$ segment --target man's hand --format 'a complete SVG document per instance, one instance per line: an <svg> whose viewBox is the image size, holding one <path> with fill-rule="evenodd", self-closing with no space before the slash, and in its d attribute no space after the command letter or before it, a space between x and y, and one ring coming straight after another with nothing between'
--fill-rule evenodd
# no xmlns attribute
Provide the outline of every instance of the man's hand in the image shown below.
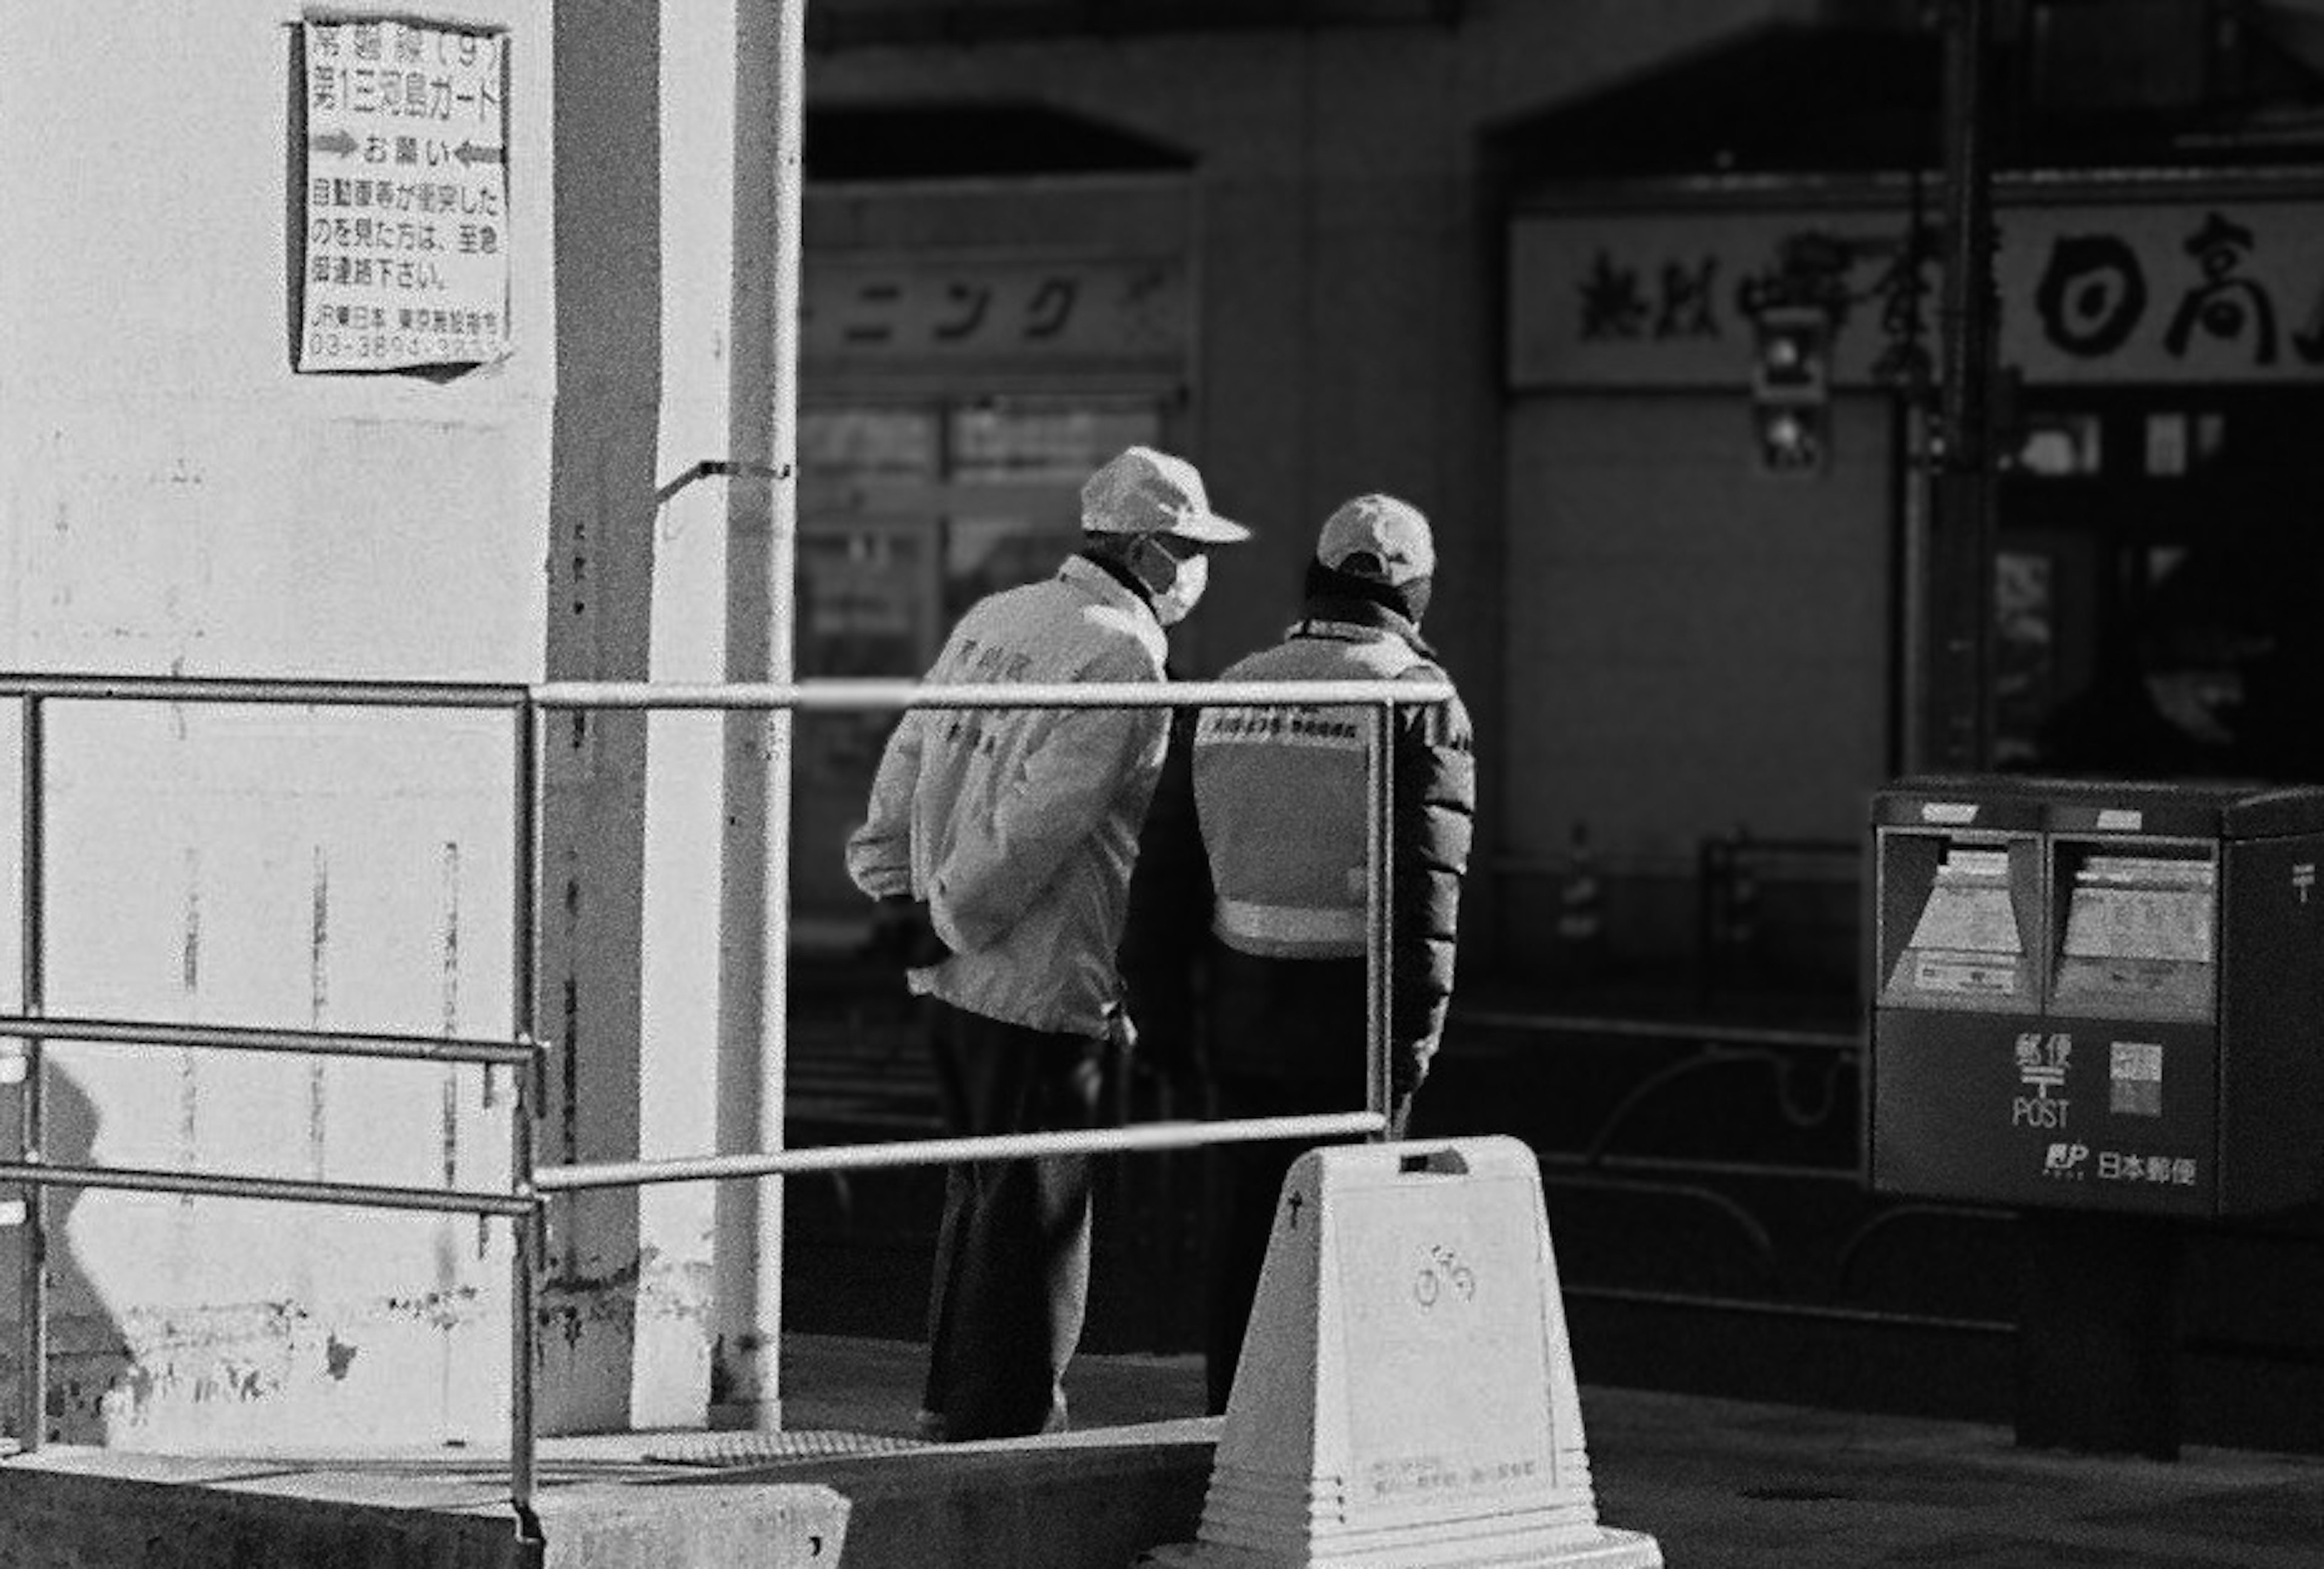
<svg viewBox="0 0 2324 1569"><path fill-rule="evenodd" d="M1190 1043L1179 1029L1142 1032L1126 1006L1109 1013L1109 1036L1116 1050L1116 1062L1135 1088L1136 1103L1149 1107L1149 1114L1170 1116L1211 1114L1213 1099Z"/></svg>
<svg viewBox="0 0 2324 1569"><path fill-rule="evenodd" d="M1390 1087L1393 1097L1407 1100L1425 1082L1428 1075L1434 1050L1434 1042L1402 1046L1392 1052L1390 1065Z"/></svg>
<svg viewBox="0 0 2324 1569"><path fill-rule="evenodd" d="M937 964L952 955L952 951L935 928L927 902L903 894L881 898L875 908L869 946L873 956L908 969Z"/></svg>

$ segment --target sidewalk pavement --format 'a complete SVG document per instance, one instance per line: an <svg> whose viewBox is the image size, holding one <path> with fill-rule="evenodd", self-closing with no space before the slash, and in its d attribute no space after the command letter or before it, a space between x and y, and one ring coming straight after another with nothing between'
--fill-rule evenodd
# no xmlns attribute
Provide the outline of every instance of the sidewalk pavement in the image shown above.
<svg viewBox="0 0 2324 1569"><path fill-rule="evenodd" d="M1193 1537L1219 1423L1198 1417L1202 1377L1198 1358L1084 1357L1069 1379L1077 1430L1056 1437L949 1446L922 1446L907 1440L922 1351L909 1343L792 1335L783 1346L784 1435L669 1433L551 1439L543 1445L540 1513L549 1546L537 1557L510 1551L505 1465L489 1456L364 1453L179 1461L94 1450L50 1450L0 1465L0 1567L139 1562L190 1568L343 1564L683 1569L745 1563L827 1569L1125 1569L1144 1548ZM1655 1537L1671 1569L2311 1569L2324 1559L2324 1457L2190 1448L2174 1463L2021 1450L2003 1427L1585 1386L1582 1412L1601 1521Z"/></svg>
<svg viewBox="0 0 2324 1569"><path fill-rule="evenodd" d="M2176 1463L2020 1449L2007 1426L1809 1408L1600 1387L1584 1387L1582 1410L1602 1522L1656 1537L1671 1569L1868 1569L1884 1564L1982 1569L2311 1569L2324 1563L2324 1459L2190 1446ZM905 1433L920 1370L919 1348L900 1343L795 1336L785 1342L785 1410L788 1425ZM1203 1383L1200 1358L1083 1357L1067 1380L1079 1429L1154 1422L1200 1411ZM1214 1422L1194 1425L1214 1438Z"/></svg>

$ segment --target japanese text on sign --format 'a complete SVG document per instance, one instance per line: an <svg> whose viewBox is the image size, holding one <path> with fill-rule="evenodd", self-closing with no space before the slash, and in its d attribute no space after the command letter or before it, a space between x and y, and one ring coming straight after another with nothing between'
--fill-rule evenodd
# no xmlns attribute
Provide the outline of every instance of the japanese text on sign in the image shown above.
<svg viewBox="0 0 2324 1569"><path fill-rule="evenodd" d="M304 24L306 141L299 368L303 371L369 370L493 361L508 353L508 222L503 35L382 20L312 22Z"/></svg>
<svg viewBox="0 0 2324 1569"><path fill-rule="evenodd" d="M1019 258L966 255L898 258L820 254L809 255L803 269L802 356L810 362L1021 362L1176 370L1189 344L1189 293L1183 267L1173 260L1111 257Z"/></svg>
<svg viewBox="0 0 2324 1569"><path fill-rule="evenodd" d="M1935 308L1943 284L1936 227L1894 212L1708 211L1631 217L1527 215L1514 225L1509 374L1517 385L1684 385L1738 381L1749 373L1753 324L1771 309L1813 309L1831 324L1833 379L1850 385L1913 383L1937 374ZM2253 382L2324 380L2324 244L2314 198L2257 196L2116 206L2006 206L1998 215L1995 267L2002 356L2033 380Z"/></svg>

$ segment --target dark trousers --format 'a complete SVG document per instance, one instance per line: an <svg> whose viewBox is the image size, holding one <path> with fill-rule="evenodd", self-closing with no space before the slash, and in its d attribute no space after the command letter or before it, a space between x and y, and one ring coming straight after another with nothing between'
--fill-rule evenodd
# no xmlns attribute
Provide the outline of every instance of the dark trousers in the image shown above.
<svg viewBox="0 0 2324 1569"><path fill-rule="evenodd" d="M947 1168L945 1203L938 1236L929 1311L930 1359L923 1406L949 1440L1027 1435L1065 1426L1062 1377L1078 1342L1085 1315L1090 1259L1091 1174L1086 1156L960 1163ZM973 1136L1084 1129L1098 1121L1102 1041L1038 1031L931 1002L931 1031L940 1098L948 1133Z"/></svg>
<svg viewBox="0 0 2324 1569"><path fill-rule="evenodd" d="M1213 952L1211 1038L1221 1119L1242 1119L1362 1111L1366 1101L1367 991L1362 960L1278 960L1252 957L1218 945ZM1313 1141L1274 1140L1220 1145L1211 1151L1216 1207L1206 1269L1204 1343L1208 1408L1213 1415L1225 1411L1277 1215L1281 1187L1291 1166ZM1400 1128L1406 1107L1391 1109L1391 1122Z"/></svg>
<svg viewBox="0 0 2324 1569"><path fill-rule="evenodd" d="M1207 1408L1213 1416L1225 1412L1273 1228L1277 1204L1284 1179L1296 1158L1310 1146L1295 1140L1223 1144L1211 1150L1218 1207L1205 1281L1205 1362ZM1219 1084L1219 1115L1224 1119L1298 1114L1315 1109L1310 1098L1281 1081L1223 1079ZM1326 1110L1358 1109L1346 1105Z"/></svg>

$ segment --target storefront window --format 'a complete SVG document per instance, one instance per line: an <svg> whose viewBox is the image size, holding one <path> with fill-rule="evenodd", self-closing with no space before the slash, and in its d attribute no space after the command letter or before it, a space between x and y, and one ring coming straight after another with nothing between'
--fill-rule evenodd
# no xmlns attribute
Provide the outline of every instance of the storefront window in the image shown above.
<svg viewBox="0 0 2324 1569"><path fill-rule="evenodd" d="M918 672L929 635L931 540L927 527L909 508L939 475L940 424L933 411L875 407L808 411L802 416L798 430L802 523L798 565L797 665L806 676L873 676ZM894 497L900 494L905 510L899 516Z"/></svg>
<svg viewBox="0 0 2324 1569"><path fill-rule="evenodd" d="M945 519L944 613L949 621L985 594L1047 575L1079 543L1079 488L1092 470L1128 445L1158 441L1159 412L1151 403L1097 404L1047 399L1014 399L958 407L949 416L956 511Z"/></svg>
<svg viewBox="0 0 2324 1569"><path fill-rule="evenodd" d="M2054 556L2039 550L2002 549L1997 555L1996 657L1996 766L2005 769L2023 768L2037 761L2036 734L2056 701L2057 670L2055 628Z"/></svg>
<svg viewBox="0 0 2324 1569"><path fill-rule="evenodd" d="M870 477L934 477L939 467L939 423L932 410L908 408L852 407L807 410L801 414L798 433L798 457L810 498L818 481L844 484Z"/></svg>
<svg viewBox="0 0 2324 1569"><path fill-rule="evenodd" d="M2180 391L2083 391L2033 413L2018 460L2002 480L1997 614L1997 764L2038 771L2162 778L2213 777L2313 782L2324 772L2324 749L2314 717L2324 683L2317 626L2324 599L2324 543L2310 515L2324 460L2313 438L2316 394L2208 389L2200 399Z"/></svg>

